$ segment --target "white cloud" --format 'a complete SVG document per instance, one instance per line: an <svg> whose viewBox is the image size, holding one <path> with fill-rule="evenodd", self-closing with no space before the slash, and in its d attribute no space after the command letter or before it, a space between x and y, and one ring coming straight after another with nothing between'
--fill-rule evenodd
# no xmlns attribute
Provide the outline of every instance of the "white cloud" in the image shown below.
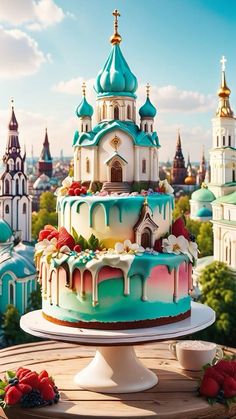
<svg viewBox="0 0 236 419"><path fill-rule="evenodd" d="M69 94L70 95L81 95L82 91L82 85L85 80L86 83L86 97L90 98L95 104L95 101L96 95L93 87L95 79L94 78L87 80L87 79L80 76L78 77L65 81L60 81L52 87L52 90L56 92Z"/></svg>
<svg viewBox="0 0 236 419"><path fill-rule="evenodd" d="M56 4L54 0L19 0L15 1L11 0L0 0L0 21L10 24L14 26L26 25L27 28L31 30L39 30L44 29L50 26L61 22L65 18L65 14L63 10Z"/></svg>
<svg viewBox="0 0 236 419"><path fill-rule="evenodd" d="M42 63L48 60L48 59L41 50L40 50L36 41L28 35L20 30L16 29L6 30L0 27L0 57L2 57L1 61L0 72L0 76L6 78L11 78L23 76L31 74L36 72L40 67Z"/></svg>

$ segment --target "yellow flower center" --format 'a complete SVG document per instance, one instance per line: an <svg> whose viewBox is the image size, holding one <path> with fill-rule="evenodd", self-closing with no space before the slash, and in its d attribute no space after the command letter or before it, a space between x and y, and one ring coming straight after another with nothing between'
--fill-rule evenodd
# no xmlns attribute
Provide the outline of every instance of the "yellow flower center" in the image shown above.
<svg viewBox="0 0 236 419"><path fill-rule="evenodd" d="M173 252L180 250L180 247L176 242L173 246Z"/></svg>

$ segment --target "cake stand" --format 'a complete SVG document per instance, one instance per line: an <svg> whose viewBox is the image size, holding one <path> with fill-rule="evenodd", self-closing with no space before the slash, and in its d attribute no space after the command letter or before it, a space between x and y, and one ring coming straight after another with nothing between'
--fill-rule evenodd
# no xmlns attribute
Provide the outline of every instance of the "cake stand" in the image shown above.
<svg viewBox="0 0 236 419"><path fill-rule="evenodd" d="M28 333L39 337L70 342L75 342L79 344L97 346L97 350L94 358L84 369L76 374L74 381L78 386L92 391L110 393L127 393L136 392L148 389L152 387L158 383L158 376L144 366L137 357L134 350L133 345L176 338L182 336L194 333L211 325L215 320L215 312L207 306L198 303L192 302L191 309L191 317L175 323L159 326L139 329L119 330L101 330L76 328L58 325L50 322L43 318L41 310L34 311L26 314L21 317L20 324L21 328Z"/></svg>

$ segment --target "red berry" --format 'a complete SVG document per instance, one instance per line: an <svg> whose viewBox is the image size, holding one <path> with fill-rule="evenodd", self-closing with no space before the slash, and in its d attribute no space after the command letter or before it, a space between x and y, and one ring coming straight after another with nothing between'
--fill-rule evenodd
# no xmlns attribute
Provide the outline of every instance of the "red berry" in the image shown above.
<svg viewBox="0 0 236 419"><path fill-rule="evenodd" d="M16 388L24 394L29 393L32 389L32 387L31 386L27 384L20 383L16 385Z"/></svg>
<svg viewBox="0 0 236 419"><path fill-rule="evenodd" d="M214 366L212 367L210 367L205 370L204 377L210 377L216 380L218 384L222 385L224 381L225 376L221 372L216 370Z"/></svg>
<svg viewBox="0 0 236 419"><path fill-rule="evenodd" d="M59 234L58 238L57 247L59 249L63 246L67 246L72 250L73 250L75 245L75 241L74 239L67 231L64 227L61 227L59 230Z"/></svg>
<svg viewBox="0 0 236 419"><path fill-rule="evenodd" d="M77 197L78 196L81 194L81 188L76 188L74 189L74 193Z"/></svg>
<svg viewBox="0 0 236 419"><path fill-rule="evenodd" d="M81 192L82 194L86 194L87 192L87 188L84 186L81 187Z"/></svg>
<svg viewBox="0 0 236 419"><path fill-rule="evenodd" d="M75 245L73 250L77 252L78 253L82 252L80 251L82 250L80 245L78 244L76 245Z"/></svg>
<svg viewBox="0 0 236 419"><path fill-rule="evenodd" d="M48 237L51 233L53 231L49 230L43 229L45 230L41 230L39 233L38 241L41 241L48 238Z"/></svg>
<svg viewBox="0 0 236 419"><path fill-rule="evenodd" d="M15 387L17 386L11 386L7 391L5 395L5 401L7 405L13 405L19 402L22 396L22 392Z"/></svg>
<svg viewBox="0 0 236 419"><path fill-rule="evenodd" d="M235 372L236 372L235 367L235 362L228 360L220 360L214 367L216 370L222 373L232 376L234 376Z"/></svg>
<svg viewBox="0 0 236 419"><path fill-rule="evenodd" d="M38 374L35 372L31 372L27 374L20 380L20 383L24 384L28 384L29 385L34 389L38 388L39 384Z"/></svg>
<svg viewBox="0 0 236 419"><path fill-rule="evenodd" d="M52 378L48 377L44 377L40 380L39 387L40 391L42 389L46 386L51 385L52 387L54 386L54 382Z"/></svg>
<svg viewBox="0 0 236 419"><path fill-rule="evenodd" d="M68 194L71 196L74 196L75 195L74 190L73 188L69 188L68 190Z"/></svg>
<svg viewBox="0 0 236 419"><path fill-rule="evenodd" d="M220 389L220 385L218 383L214 378L206 376L204 376L199 390L201 395L208 397L216 397Z"/></svg>
<svg viewBox="0 0 236 419"><path fill-rule="evenodd" d="M56 229L55 231L52 231L47 238L49 240L53 239L51 238L56 238L57 239L59 235L59 233Z"/></svg>
<svg viewBox="0 0 236 419"><path fill-rule="evenodd" d="M19 380L23 378L24 376L30 372L31 372L31 370L26 368L24 368L17 370L16 375L16 376Z"/></svg>
<svg viewBox="0 0 236 419"><path fill-rule="evenodd" d="M182 235L188 240L190 239L190 235L188 231L185 226L185 224L183 218L179 217L181 218L176 219L172 226L172 234L177 237L180 237L178 236Z"/></svg>
<svg viewBox="0 0 236 419"><path fill-rule="evenodd" d="M42 396L45 401L53 400L55 396L55 393L52 386L48 384L46 385L42 388L40 390Z"/></svg>
<svg viewBox="0 0 236 419"><path fill-rule="evenodd" d="M81 188L81 186L80 182L76 181L75 181L73 182L72 182L71 186L69 187L73 189L80 188Z"/></svg>
<svg viewBox="0 0 236 419"><path fill-rule="evenodd" d="M41 380L46 377L49 377L49 375L47 371L45 370L43 370L43 372L42 370L38 376L39 380Z"/></svg>
<svg viewBox="0 0 236 419"><path fill-rule="evenodd" d="M227 376L225 379L223 384L224 396L227 398L235 397L236 395L236 381L233 377Z"/></svg>
<svg viewBox="0 0 236 419"><path fill-rule="evenodd" d="M49 230L53 231L57 229L53 226L49 224L47 225L45 225L44 228L45 230Z"/></svg>

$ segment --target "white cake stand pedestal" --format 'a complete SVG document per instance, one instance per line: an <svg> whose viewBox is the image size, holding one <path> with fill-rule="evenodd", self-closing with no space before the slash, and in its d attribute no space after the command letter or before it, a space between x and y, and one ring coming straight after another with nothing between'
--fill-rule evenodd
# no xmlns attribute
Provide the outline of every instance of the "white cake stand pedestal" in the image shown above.
<svg viewBox="0 0 236 419"><path fill-rule="evenodd" d="M141 363L137 357L133 345L170 339L194 333L211 325L215 320L215 312L207 306L197 303L192 303L192 310L191 317L178 322L161 326L138 329L122 330L106 330L84 329L62 326L50 322L43 318L41 310L28 313L21 317L20 325L22 329L28 333L39 337L70 342L75 342L79 344L96 346L98 347L94 358L84 369L76 374L74 380L78 386L92 391L110 393L127 393L136 392L148 389L152 387L158 383L158 377Z"/></svg>

